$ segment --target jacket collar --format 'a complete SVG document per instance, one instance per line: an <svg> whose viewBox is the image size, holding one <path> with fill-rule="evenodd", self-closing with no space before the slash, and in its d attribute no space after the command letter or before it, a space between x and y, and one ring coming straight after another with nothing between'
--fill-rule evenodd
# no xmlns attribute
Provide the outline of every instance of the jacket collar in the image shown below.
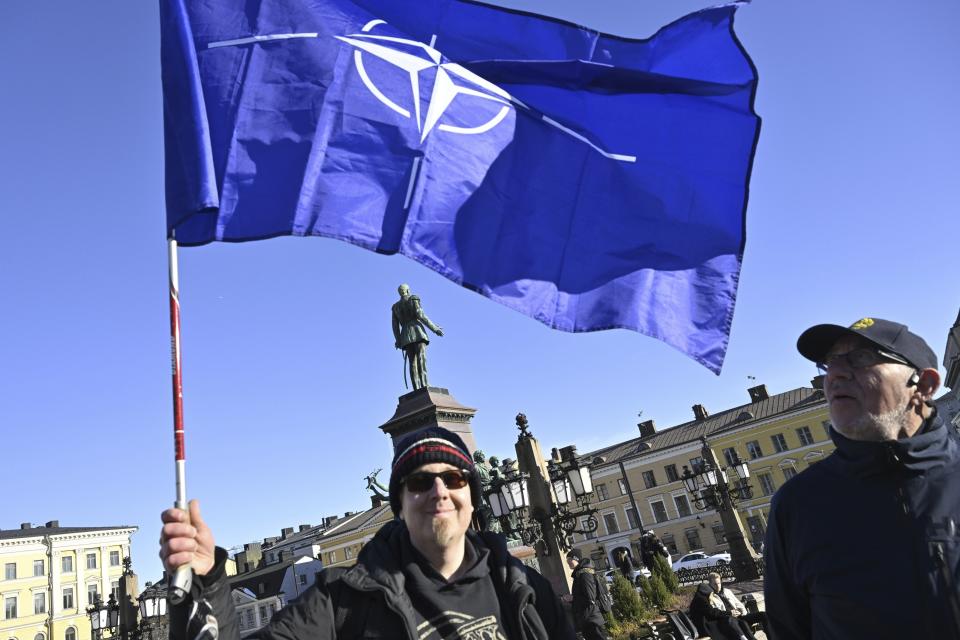
<svg viewBox="0 0 960 640"><path fill-rule="evenodd" d="M836 446L836 450L832 457L842 470L862 477L898 471L914 474L922 474L942 466L957 458L958 452L957 440L949 434L943 421L935 411L924 423L913 437L891 441L875 442L852 440L831 428L830 434Z"/></svg>

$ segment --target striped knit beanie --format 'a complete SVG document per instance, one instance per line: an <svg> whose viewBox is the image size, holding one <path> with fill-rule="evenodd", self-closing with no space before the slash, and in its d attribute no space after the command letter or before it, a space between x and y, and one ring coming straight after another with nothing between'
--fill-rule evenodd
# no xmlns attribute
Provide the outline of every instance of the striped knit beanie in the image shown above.
<svg viewBox="0 0 960 640"><path fill-rule="evenodd" d="M476 507L480 505L481 490L479 478L475 471L475 465L468 449L462 439L454 433L441 427L429 427L409 434L396 443L389 485L390 505L395 515L399 516L401 509L402 480L420 466L432 463L446 463L469 472L469 484L471 492L472 504Z"/></svg>

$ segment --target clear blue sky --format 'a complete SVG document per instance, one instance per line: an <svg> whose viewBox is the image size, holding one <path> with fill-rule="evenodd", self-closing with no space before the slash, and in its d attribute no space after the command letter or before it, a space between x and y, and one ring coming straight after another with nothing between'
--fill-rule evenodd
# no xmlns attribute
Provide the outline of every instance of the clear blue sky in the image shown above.
<svg viewBox="0 0 960 640"><path fill-rule="evenodd" d="M807 326L822 321L849 323L864 315L899 319L927 338L940 356L960 303L956 256L960 203L960 39L960 3L934 0L917 5L895 1L757 0L739 11L736 29L761 74L756 107L764 121L751 184L746 253L727 362L719 377L658 341L625 331L578 335L559 333L455 285L407 259L377 255L329 239L286 239L181 250L183 346L189 494L201 498L219 543L231 546L368 504L363 475L390 462L389 442L376 427L390 417L403 388L400 354L394 350L388 312L400 282L408 282L447 334L430 345L431 380L479 411L473 423L479 445L489 453L512 455L515 413L522 410L545 448L576 443L582 452L635 435L638 411L663 428L689 419L694 402L716 412L747 401L746 387L763 382L773 393L808 384L816 370L794 352L795 337ZM0 210L6 238L0 272L2 291L2 529L58 518L63 526L135 524L134 563L143 580L157 579L157 514L174 500L164 224L158 10L155 1L103 0L94 3L6 0L0 6ZM619 35L644 37L709 0L511 0L510 6L546 13Z"/></svg>

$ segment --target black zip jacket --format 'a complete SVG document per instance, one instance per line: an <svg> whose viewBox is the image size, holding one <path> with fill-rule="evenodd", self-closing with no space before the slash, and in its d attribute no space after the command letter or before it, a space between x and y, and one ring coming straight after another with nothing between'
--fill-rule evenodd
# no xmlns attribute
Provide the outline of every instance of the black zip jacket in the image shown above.
<svg viewBox="0 0 960 640"><path fill-rule="evenodd" d="M589 621L599 625L604 625L604 619L598 603L598 590L597 577L592 562L589 558L583 558L573 571L572 600L572 611L575 624L578 629L582 629L585 623Z"/></svg>
<svg viewBox="0 0 960 640"><path fill-rule="evenodd" d="M853 441L831 430L837 451L784 484L772 500L765 547L765 600L770 632L776 640L832 640L928 638L960 640L960 598L957 579L960 572L960 451L956 437L935 414L912 438L886 442Z"/></svg>
<svg viewBox="0 0 960 640"><path fill-rule="evenodd" d="M315 585L275 615L267 626L246 637L261 640L350 640L368 638L383 640L419 640L416 625L417 616L406 589L410 588L402 571L402 549L406 526L396 520L384 526L361 551L354 567L326 569L319 574ZM503 536L468 531L469 544L489 550L490 575L500 606L500 624L511 640L574 640L575 635L547 579L509 555ZM239 628L223 566L226 552L217 548L218 561L210 574L194 579L195 587L191 600L171 609L170 640L195 640L194 633L202 627L198 614L203 615L205 607L193 607L194 602L207 602L219 628L219 640L239 640Z"/></svg>

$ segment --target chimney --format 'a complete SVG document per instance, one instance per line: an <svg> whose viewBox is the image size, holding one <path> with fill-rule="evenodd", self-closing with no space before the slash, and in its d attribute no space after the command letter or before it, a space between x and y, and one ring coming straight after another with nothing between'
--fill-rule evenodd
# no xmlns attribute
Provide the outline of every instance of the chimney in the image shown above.
<svg viewBox="0 0 960 640"><path fill-rule="evenodd" d="M292 527L286 527L281 530L281 539L285 539L293 534L294 528Z"/></svg>
<svg viewBox="0 0 960 640"><path fill-rule="evenodd" d="M27 522L25 523L21 523L20 525L20 529L23 530L27 530L31 529L31 523Z"/></svg>
<svg viewBox="0 0 960 640"><path fill-rule="evenodd" d="M762 384L749 388L748 391L752 403L760 402L760 401L768 399L769 395L766 388L764 384Z"/></svg>
<svg viewBox="0 0 960 640"><path fill-rule="evenodd" d="M57 520L50 520L52 521L49 521L44 525L48 528L59 528L59 521Z"/></svg>
<svg viewBox="0 0 960 640"><path fill-rule="evenodd" d="M378 508L383 505L383 500L379 494L375 494L370 496L371 500L371 504L372 508Z"/></svg>
<svg viewBox="0 0 960 640"><path fill-rule="evenodd" d="M551 449L551 458L555 463L559 463L561 461L560 454L558 448L555 447Z"/></svg>
<svg viewBox="0 0 960 640"><path fill-rule="evenodd" d="M648 437L654 435L656 430L654 420L648 420L638 423L639 430L642 438Z"/></svg>
<svg viewBox="0 0 960 640"><path fill-rule="evenodd" d="M303 532L311 528L313 526L309 524L300 524L299 527L298 532Z"/></svg>
<svg viewBox="0 0 960 640"><path fill-rule="evenodd" d="M814 389L823 390L824 386L824 382L825 376L823 375L818 375L811 380L811 384Z"/></svg>
<svg viewBox="0 0 960 640"><path fill-rule="evenodd" d="M692 407L696 421L701 421L706 419L709 414L706 408L701 404L696 404Z"/></svg>

